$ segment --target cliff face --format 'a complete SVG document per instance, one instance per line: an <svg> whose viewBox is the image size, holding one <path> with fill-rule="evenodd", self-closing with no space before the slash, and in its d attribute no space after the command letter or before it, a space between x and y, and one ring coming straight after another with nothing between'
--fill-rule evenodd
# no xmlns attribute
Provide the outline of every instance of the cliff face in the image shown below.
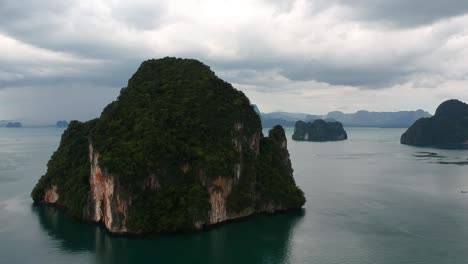
<svg viewBox="0 0 468 264"><path fill-rule="evenodd" d="M442 103L437 109L435 115L429 118L422 118L416 121L401 137L400 142L403 144L419 146L429 146L443 148L464 148L468 147L468 105L457 100L449 100Z"/></svg>
<svg viewBox="0 0 468 264"><path fill-rule="evenodd" d="M89 157L91 166L90 171L89 183L91 189L88 195L88 200L85 214L85 218L91 221L103 223L108 230L115 233L123 233L127 232L126 221L128 214L128 205L131 203L130 196L126 195L125 190L122 190L116 177L109 173L106 169L102 169L99 164L99 153L95 151L91 143L89 146Z"/></svg>
<svg viewBox="0 0 468 264"><path fill-rule="evenodd" d="M294 133L292 137L293 140L302 141L330 141L347 140L347 134L340 122L328 122L319 119L312 122L308 122L308 123L301 121L296 122L295 127Z"/></svg>
<svg viewBox="0 0 468 264"><path fill-rule="evenodd" d="M59 148L48 163L48 171L39 181L31 194L35 202L56 205L65 208L75 216L84 220L102 223L111 233L152 233L196 229L261 212L272 212L302 207L305 202L304 195L294 181L284 130L280 127L273 128L268 137L263 137L259 117L243 94L215 76L208 67L196 61L167 58L144 62L116 101L105 108L100 118L84 123L73 121L65 131Z"/></svg>

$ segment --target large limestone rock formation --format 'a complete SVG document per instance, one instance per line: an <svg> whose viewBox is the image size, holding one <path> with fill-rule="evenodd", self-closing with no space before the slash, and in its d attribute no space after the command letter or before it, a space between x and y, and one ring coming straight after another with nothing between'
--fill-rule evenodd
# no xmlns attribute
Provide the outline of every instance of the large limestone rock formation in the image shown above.
<svg viewBox="0 0 468 264"><path fill-rule="evenodd" d="M80 219L101 223L111 232L141 234L195 229L258 213L301 208L306 201L303 194L294 181L284 130L279 126L272 129L267 137L263 136L259 117L244 94L220 79L205 65L195 60L165 58L144 62L122 90L118 99L105 108L100 118L83 123L73 120L64 132L59 148L49 161L47 174L42 176L31 194L35 202L63 207L69 212Z"/></svg>

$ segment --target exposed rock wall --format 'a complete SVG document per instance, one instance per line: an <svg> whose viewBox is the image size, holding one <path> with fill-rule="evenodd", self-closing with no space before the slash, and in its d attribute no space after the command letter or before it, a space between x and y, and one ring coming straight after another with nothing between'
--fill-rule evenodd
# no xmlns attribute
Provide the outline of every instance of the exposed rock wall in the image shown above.
<svg viewBox="0 0 468 264"><path fill-rule="evenodd" d="M211 209L209 215L209 224L215 224L224 221L228 219L227 210L227 203L226 205L227 198L231 192L232 188L233 180L232 178L223 177L219 177L213 181L211 186L208 187L210 198Z"/></svg>
<svg viewBox="0 0 468 264"><path fill-rule="evenodd" d="M52 185L48 190L46 190L44 197L44 202L50 204L55 204L58 202L59 196L57 193L57 187L56 185Z"/></svg>
<svg viewBox="0 0 468 264"><path fill-rule="evenodd" d="M91 189L88 199L88 203L86 217L91 221L103 223L108 230L115 233L123 233L127 231L125 223L128 213L128 207L129 203L120 190L116 177L108 173L99 166L99 152L94 151L92 143L89 146L89 156L91 165L89 181Z"/></svg>

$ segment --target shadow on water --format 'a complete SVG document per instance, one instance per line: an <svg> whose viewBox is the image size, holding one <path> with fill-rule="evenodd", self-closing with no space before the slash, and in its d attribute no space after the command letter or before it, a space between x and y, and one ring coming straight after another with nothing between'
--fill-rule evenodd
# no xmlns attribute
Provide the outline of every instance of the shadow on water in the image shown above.
<svg viewBox="0 0 468 264"><path fill-rule="evenodd" d="M465 157L449 157L442 155L439 154L435 152L415 152L412 157L416 157L419 160L427 161L429 163L433 163L445 165L456 165L463 166L468 165L468 159Z"/></svg>
<svg viewBox="0 0 468 264"><path fill-rule="evenodd" d="M85 252L95 255L96 262L103 263L208 263L288 263L295 226L303 219L305 211L291 212L269 216L262 215L251 218L249 220L226 224L203 232L156 237L136 238L111 235L102 228L96 225L80 223L68 217L60 209L44 206L33 206L32 209L37 216L44 232L58 243L61 250L68 252Z"/></svg>
<svg viewBox="0 0 468 264"><path fill-rule="evenodd" d="M446 158L446 157L435 152L427 152L419 151L421 152L416 152L412 155L415 157L424 158L442 158L440 159Z"/></svg>

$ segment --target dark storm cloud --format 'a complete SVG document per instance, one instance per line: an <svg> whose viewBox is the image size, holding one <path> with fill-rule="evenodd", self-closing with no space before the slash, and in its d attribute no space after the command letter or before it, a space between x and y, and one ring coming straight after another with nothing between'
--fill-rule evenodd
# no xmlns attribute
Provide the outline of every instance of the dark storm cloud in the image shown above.
<svg viewBox="0 0 468 264"><path fill-rule="evenodd" d="M356 86L367 88L384 88L397 83L405 81L405 77L413 73L411 71L395 65L383 65L379 67L368 65L361 66L359 65L342 65L326 64L319 62L310 62L308 63L300 64L285 68L282 71L285 77L294 81L307 81L314 80L320 82L324 82L333 85Z"/></svg>
<svg viewBox="0 0 468 264"><path fill-rule="evenodd" d="M350 9L351 16L355 17L356 19L373 21L387 25L399 27L412 27L430 24L438 21L444 19L465 14L468 12L468 1L462 0L337 0L335 1L327 1L322 4L327 6L334 2L345 6Z"/></svg>
<svg viewBox="0 0 468 264"><path fill-rule="evenodd" d="M0 52L0 89L7 88L29 86L56 86L61 85L65 87L70 84L84 83L88 85L121 87L125 85L142 60L152 57L145 49L140 49L135 44L139 41L120 38L113 33L120 23L135 31L151 28L156 28L163 18L160 14L165 6L154 1L150 6L141 5L120 0L112 1L113 5L108 16L89 9L79 10L80 1L70 1L54 0L44 1L26 0L22 1L10 0L1 0L0 5L0 42L2 37L15 40L15 45L21 45L25 51L33 50L34 55L38 55L39 59L32 57L28 58L29 54L8 54ZM2 60L2 56L15 56L19 59ZM46 58L52 53L53 59ZM40 56L41 51L48 55ZM96 8L100 3L96 2Z"/></svg>
<svg viewBox="0 0 468 264"><path fill-rule="evenodd" d="M468 1L462 0L317 0L313 1L306 1L312 8L314 14L335 6L339 5L347 8L349 16L357 20L375 22L388 26L403 27L412 27L430 24L440 20L468 13ZM275 5L280 12L289 12L298 0L264 0L270 4Z"/></svg>
<svg viewBox="0 0 468 264"><path fill-rule="evenodd" d="M132 60L128 60L123 63L103 62L93 65L77 65L61 66L64 67L69 67L68 71L55 73L48 75L37 74L36 69L32 69L28 66L20 64L15 66L9 65L8 68L3 69L4 65L0 65L0 72L8 73L14 76L15 74L19 75L18 78L6 78L0 82L0 89L5 88L39 86L58 86L62 85L65 89L68 84L85 84L89 86L95 85L100 86L123 87L127 85L127 81L138 67L141 61Z"/></svg>
<svg viewBox="0 0 468 264"><path fill-rule="evenodd" d="M33 0L23 0L19 1L9 0L2 0L0 3L0 20L3 25L7 24L11 25L19 23L22 21L24 21L32 19L36 21L41 21L44 23L50 22L51 19L55 16L63 14L66 10L73 6L66 1L58 0L39 1ZM38 17L47 18L49 19L41 20L36 19Z"/></svg>
<svg viewBox="0 0 468 264"><path fill-rule="evenodd" d="M326 83L335 86L350 86L359 87L365 89L384 89L396 84L402 84L408 81L410 75L418 73L413 69L403 67L399 65L341 65L316 61L306 62L280 61L282 62L264 64L256 63L251 64L247 61L242 61L237 65L227 64L229 65L215 64L222 72L222 77L231 82L239 84L264 86L270 84L273 88L276 81L271 74L276 74L285 78L293 82L298 81L302 82L313 81ZM268 70L272 68L274 69L273 73ZM279 90L285 87L278 87ZM264 75L262 79L258 77Z"/></svg>
<svg viewBox="0 0 468 264"><path fill-rule="evenodd" d="M109 7L110 13L105 15L96 11L80 10L80 1L73 0L67 1L55 0L41 1L27 0L23 1L11 0L1 0L0 5L0 31L7 35L27 44L46 49L75 54L82 57L101 58L133 58L143 56L123 39L116 39L112 32L117 26L132 28L136 30L155 29L163 23L165 7L160 1L152 1L151 5L137 4L142 1L133 1L129 2L122 0L112 1Z"/></svg>
<svg viewBox="0 0 468 264"><path fill-rule="evenodd" d="M242 36L242 43L248 43L240 53L249 55L247 56L242 56L234 60L214 60L210 58L204 59L202 54L196 54L196 57L203 59L216 70L232 73L224 76L228 81L240 84L264 86L270 80L263 78L257 78L261 75L273 71L279 75L291 81L316 81L338 86L353 86L368 89L382 89L406 82L411 75L418 73L430 73L429 69L417 69L409 63L420 57L425 55L425 53L418 53L402 56L392 56L391 60L385 62L377 61L370 61L366 63L359 63L352 56L335 61L326 58L318 59L308 59L305 57L300 58L276 54L274 48L269 46L260 39L262 35L254 35L248 34ZM364 49L361 53L367 53Z"/></svg>
<svg viewBox="0 0 468 264"><path fill-rule="evenodd" d="M231 72L231 74L225 74L223 77L229 81L235 83L249 85L261 85L270 80L266 79L257 79L260 73L268 74L268 70L273 69L279 75L286 78L291 81L316 81L338 86L353 86L372 89L382 89L398 83L404 83L409 75L416 73L413 69L403 67L399 65L356 65L334 64L329 62L317 61L303 62L299 61L289 61L286 59L279 59L276 61L253 61L247 60L234 63L224 62L226 63L213 62L214 67L222 71Z"/></svg>
<svg viewBox="0 0 468 264"><path fill-rule="evenodd" d="M62 27L66 21L66 17L63 15L73 6L64 1L56 0L46 1L24 0L25 1L3 0L0 3L0 32L3 32L20 40L37 44L48 40L50 41L50 36Z"/></svg>

